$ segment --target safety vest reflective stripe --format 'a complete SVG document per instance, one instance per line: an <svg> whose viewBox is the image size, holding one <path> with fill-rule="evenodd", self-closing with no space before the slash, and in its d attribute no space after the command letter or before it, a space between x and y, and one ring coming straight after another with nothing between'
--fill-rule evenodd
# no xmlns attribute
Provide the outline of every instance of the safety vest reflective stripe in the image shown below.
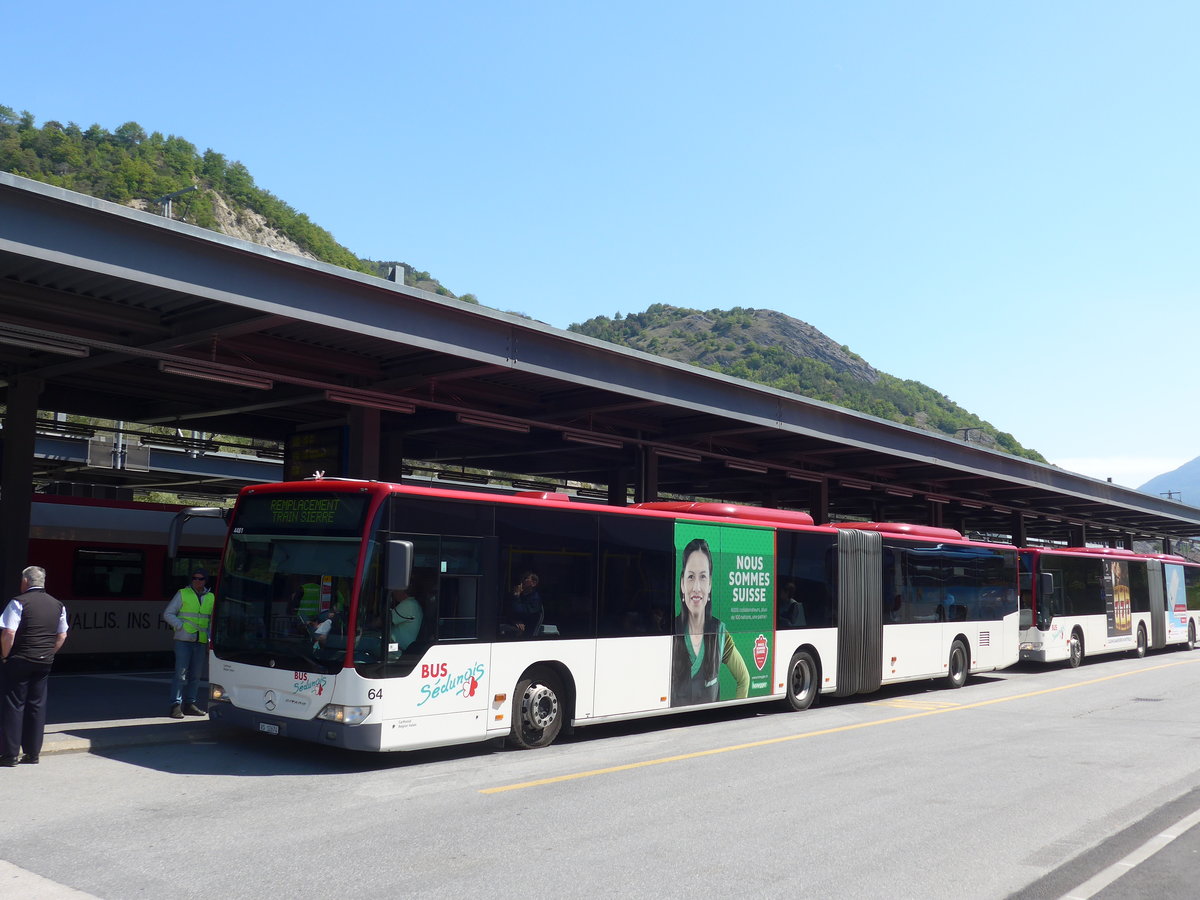
<svg viewBox="0 0 1200 900"><path fill-rule="evenodd" d="M185 587L180 591L182 600L179 617L183 624L183 628L186 632L197 635L197 640L203 643L207 642L207 634L213 606L214 596L213 592L207 592L202 596L197 594L195 590L190 587Z"/></svg>
<svg viewBox="0 0 1200 900"><path fill-rule="evenodd" d="M320 609L321 589L320 585L315 583L307 583L302 585L301 592L301 598L298 605L298 613L308 620L314 619Z"/></svg>

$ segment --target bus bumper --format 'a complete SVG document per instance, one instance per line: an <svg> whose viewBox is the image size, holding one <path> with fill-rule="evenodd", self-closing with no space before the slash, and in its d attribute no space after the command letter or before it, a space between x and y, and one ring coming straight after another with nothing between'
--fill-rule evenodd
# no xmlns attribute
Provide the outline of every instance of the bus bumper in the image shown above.
<svg viewBox="0 0 1200 900"><path fill-rule="evenodd" d="M239 708L227 703L214 703L209 706L209 719L218 724L276 736L304 740L325 745L354 750L377 751L380 747L382 728L380 724L349 725L316 719L304 720L279 717Z"/></svg>

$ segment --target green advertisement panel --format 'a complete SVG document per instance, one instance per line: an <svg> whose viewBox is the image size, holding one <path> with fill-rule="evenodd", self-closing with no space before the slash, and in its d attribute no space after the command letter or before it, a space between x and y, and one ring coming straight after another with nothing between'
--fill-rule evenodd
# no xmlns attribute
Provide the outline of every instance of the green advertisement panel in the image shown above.
<svg viewBox="0 0 1200 900"><path fill-rule="evenodd" d="M678 591L674 611L671 695L671 706L680 706L771 694L771 661L774 600L774 533L769 529L723 526L680 521L675 528Z"/></svg>

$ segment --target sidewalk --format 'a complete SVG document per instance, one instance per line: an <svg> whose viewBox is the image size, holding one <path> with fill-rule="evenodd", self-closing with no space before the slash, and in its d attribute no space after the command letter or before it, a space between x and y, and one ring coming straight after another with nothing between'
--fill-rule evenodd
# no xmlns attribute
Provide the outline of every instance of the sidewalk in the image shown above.
<svg viewBox="0 0 1200 900"><path fill-rule="evenodd" d="M52 674L50 678L47 723L42 753L91 752L125 746L187 742L209 739L211 733L208 718L190 717L180 720L168 718L171 674L168 670L126 673L74 673ZM207 704L207 682L200 685L198 705L203 709Z"/></svg>

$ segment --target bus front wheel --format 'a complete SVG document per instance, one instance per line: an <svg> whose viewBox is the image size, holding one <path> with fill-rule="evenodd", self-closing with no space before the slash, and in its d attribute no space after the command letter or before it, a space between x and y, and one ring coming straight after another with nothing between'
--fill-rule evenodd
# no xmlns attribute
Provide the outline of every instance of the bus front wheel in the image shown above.
<svg viewBox="0 0 1200 900"><path fill-rule="evenodd" d="M1082 636L1078 631L1073 631L1070 638L1068 663L1071 668L1076 668L1080 666L1084 657L1084 650Z"/></svg>
<svg viewBox="0 0 1200 900"><path fill-rule="evenodd" d="M1137 659L1144 658L1147 652L1147 638L1145 628L1140 624L1137 633L1137 641L1134 653Z"/></svg>
<svg viewBox="0 0 1200 900"><path fill-rule="evenodd" d="M798 650L793 656L790 663L787 678L787 703L793 711L803 711L812 706L819 690L818 669L812 654L804 650Z"/></svg>
<svg viewBox="0 0 1200 900"><path fill-rule="evenodd" d="M947 678L948 686L952 688L960 688L966 683L969 667L967 649L961 640L956 639L950 649Z"/></svg>
<svg viewBox="0 0 1200 900"><path fill-rule="evenodd" d="M1196 643L1196 627L1194 622L1190 621L1189 620L1187 641L1184 648L1189 651L1194 650Z"/></svg>
<svg viewBox="0 0 1200 900"><path fill-rule="evenodd" d="M508 739L510 746L520 749L533 749L547 746L553 742L561 730L564 716L564 692L558 678L548 671L538 671L526 676L519 680L515 689L512 729Z"/></svg>

